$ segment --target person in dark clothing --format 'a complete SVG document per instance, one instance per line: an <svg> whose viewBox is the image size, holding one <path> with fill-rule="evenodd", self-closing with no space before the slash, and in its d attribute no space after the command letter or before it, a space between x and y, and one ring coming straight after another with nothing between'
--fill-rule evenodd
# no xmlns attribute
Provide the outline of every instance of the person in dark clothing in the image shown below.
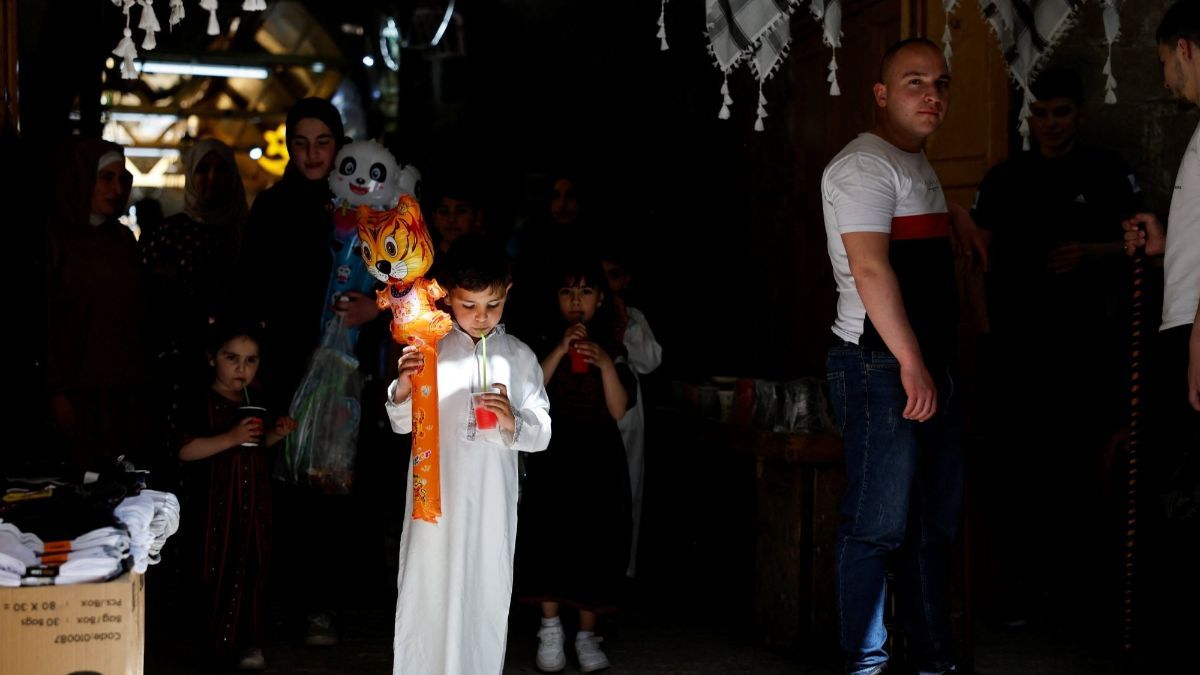
<svg viewBox="0 0 1200 675"><path fill-rule="evenodd" d="M147 458L151 426L148 419L147 366L144 345L144 301L139 252L132 232L118 221L129 196L130 178L125 170L121 146L91 138L72 138L60 149L57 200L47 228L47 340L46 383L53 427L51 445L58 457L82 468L100 468L122 455L141 465Z"/></svg>
<svg viewBox="0 0 1200 675"><path fill-rule="evenodd" d="M1115 532L1106 532L1103 459L1109 440L1119 427L1126 310L1122 308L1129 282L1121 256L1122 220L1136 211L1141 194L1130 168L1112 152L1079 143L1077 135L1084 118L1082 83L1074 71L1054 69L1043 72L1035 83L1030 126L1036 147L994 167L982 181L973 210L977 224L991 235L991 264L986 282L991 334L982 346L982 391L993 417L985 421L994 452L985 454L987 484L983 497L996 534L994 540L1004 579L996 614L1003 623L1019 627L1032 612L1078 606L1081 617L1105 615L1094 588L1110 586L1116 578ZM1008 411L1019 400L1028 417L1015 426ZM1052 522L1040 515L1055 512ZM1040 380L1030 387L1030 373Z"/></svg>

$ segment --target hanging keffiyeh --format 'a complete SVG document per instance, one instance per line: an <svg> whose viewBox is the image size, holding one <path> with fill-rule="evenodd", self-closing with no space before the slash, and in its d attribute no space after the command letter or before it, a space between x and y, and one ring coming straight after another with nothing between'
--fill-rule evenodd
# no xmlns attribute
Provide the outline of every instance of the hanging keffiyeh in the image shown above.
<svg viewBox="0 0 1200 675"><path fill-rule="evenodd" d="M1113 45L1120 36L1120 21L1118 9L1118 0L1103 0L1103 21L1108 52L1105 64L1102 71L1106 78L1105 89L1105 104L1114 104L1118 101L1115 92L1117 84L1112 72L1112 61L1111 57Z"/></svg>
<svg viewBox="0 0 1200 675"><path fill-rule="evenodd" d="M797 0L706 0L706 20L710 52L724 76L721 91L723 104L718 115L719 119L728 119L730 115L729 105L734 101L729 94L728 79L730 72L745 59L750 59L759 83L758 113L755 128L761 131L763 127L762 121L766 114L762 85L773 73L786 54L790 39L788 19Z"/></svg>
<svg viewBox="0 0 1200 675"><path fill-rule="evenodd" d="M658 29L657 36L660 40L660 51L667 51L669 48L666 37L665 20L665 11L668 0L660 0L660 14L658 18Z"/></svg>
<svg viewBox="0 0 1200 675"><path fill-rule="evenodd" d="M1023 97L1019 130L1023 138L1023 149L1029 149L1029 124L1030 106L1034 99L1030 89L1033 80L1058 41L1075 22L1077 11L1087 0L982 0L981 7L984 17L1000 41L1010 75L1022 91ZM1105 35L1111 56L1111 46L1119 36L1119 16L1117 12L1117 0L1103 0ZM1106 79L1106 103L1115 103L1116 80L1112 76L1110 57L1103 68Z"/></svg>
<svg viewBox="0 0 1200 675"><path fill-rule="evenodd" d="M841 48L842 0L811 0L810 10L815 18L822 23L823 31L823 43L833 51L828 68L827 80L830 84L829 96L840 96L840 89L837 78L836 48Z"/></svg>
<svg viewBox="0 0 1200 675"><path fill-rule="evenodd" d="M943 54L949 69L953 53L951 44L952 38L950 27L951 17L959 1L960 0L942 0L944 12L945 22L942 38L943 48Z"/></svg>

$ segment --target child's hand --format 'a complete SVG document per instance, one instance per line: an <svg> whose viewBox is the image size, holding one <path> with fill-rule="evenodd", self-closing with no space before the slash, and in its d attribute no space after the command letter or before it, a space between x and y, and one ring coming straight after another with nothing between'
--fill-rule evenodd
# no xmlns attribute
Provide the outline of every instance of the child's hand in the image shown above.
<svg viewBox="0 0 1200 675"><path fill-rule="evenodd" d="M412 392L412 376L420 371L424 366L424 356L416 346L405 346L402 351L402 355L398 361L398 369L397 382L392 399L394 403L399 404L408 400Z"/></svg>
<svg viewBox="0 0 1200 675"><path fill-rule="evenodd" d="M587 327L581 323L575 323L568 327L565 332L563 340L559 344L558 348L565 354L571 349L573 343L576 343L586 339L587 335Z"/></svg>
<svg viewBox="0 0 1200 675"><path fill-rule="evenodd" d="M284 416L277 419L273 428L272 433L279 438L285 437L295 430L298 425L297 420L288 416Z"/></svg>
<svg viewBox="0 0 1200 675"><path fill-rule="evenodd" d="M496 382L494 386L501 388L499 393L487 393L480 395L479 399L484 408L496 414L499 428L510 434L514 432L515 422L507 392L507 386Z"/></svg>
<svg viewBox="0 0 1200 675"><path fill-rule="evenodd" d="M240 446L247 443L257 443L261 442L263 430L263 424L261 419L252 417L247 417L240 421L226 434L231 446Z"/></svg>
<svg viewBox="0 0 1200 675"><path fill-rule="evenodd" d="M582 341L575 344L575 349L584 359L588 363L602 370L606 370L614 366L612 359L598 344L588 341Z"/></svg>
<svg viewBox="0 0 1200 675"><path fill-rule="evenodd" d="M295 430L298 425L297 420L284 416L277 419L271 430L266 436L266 441L265 445L272 446Z"/></svg>

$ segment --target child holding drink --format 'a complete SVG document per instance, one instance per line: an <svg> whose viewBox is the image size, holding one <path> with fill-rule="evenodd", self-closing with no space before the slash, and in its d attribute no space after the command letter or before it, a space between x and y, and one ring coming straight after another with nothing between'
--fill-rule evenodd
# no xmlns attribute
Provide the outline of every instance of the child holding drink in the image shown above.
<svg viewBox="0 0 1200 675"><path fill-rule="evenodd" d="M565 668L564 629L558 613L562 604L578 611L579 623L573 646L581 672L590 672L610 666L595 633L597 616L618 608L629 558L631 529L631 499L625 452L617 422L636 401L636 384L615 329L615 316L600 263L582 260L561 260L548 301L556 298L560 327L553 343L543 350L542 366L555 421L555 436L547 452L527 458L517 559L518 584L522 598L539 603L542 614L536 665L543 672L556 672Z"/></svg>
<svg viewBox="0 0 1200 675"><path fill-rule="evenodd" d="M295 419L280 417L266 430L265 409L254 405L250 394L260 362L260 341L257 326L216 322L210 342L209 363L214 370L213 380L204 398L188 408L181 423L183 434L177 457L187 463L188 513L198 514L187 522L196 523L189 538L197 549L191 559L200 565L197 589L205 607L200 633L205 651L218 662L240 657L237 665L244 670L263 670L266 664L261 649L266 632L267 584L271 545L271 484L268 452L259 446L271 447L297 427Z"/></svg>
<svg viewBox="0 0 1200 675"><path fill-rule="evenodd" d="M511 283L504 259L481 243L459 241L448 256L439 282L449 291L446 300L455 328L436 345L442 515L436 524L412 518L412 474L409 470L404 528L400 543L398 593L394 641L394 672L430 674L499 673L503 670L517 522L518 451L535 452L546 448L551 434L549 407L539 363L531 348L505 332L500 322ZM390 386L386 408L394 431L406 434L412 432L411 376L424 366L424 357L412 346L405 348L398 364L398 377Z"/></svg>

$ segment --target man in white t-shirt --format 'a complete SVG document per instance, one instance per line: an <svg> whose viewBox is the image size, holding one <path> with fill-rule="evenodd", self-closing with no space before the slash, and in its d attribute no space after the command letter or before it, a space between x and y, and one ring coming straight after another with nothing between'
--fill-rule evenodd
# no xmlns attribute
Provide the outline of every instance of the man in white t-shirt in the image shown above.
<svg viewBox="0 0 1200 675"><path fill-rule="evenodd" d="M1139 214L1124 223L1127 254L1144 245L1148 256L1164 255L1163 311L1157 348L1150 351L1161 359L1159 381L1161 397L1155 401L1150 450L1143 466L1153 494L1147 505L1152 507L1143 521L1149 520L1145 556L1148 569L1138 575L1147 581L1145 609L1141 614L1152 624L1160 619L1165 623L1151 626L1143 634L1160 640L1183 663L1194 665L1195 655L1189 642L1200 628L1195 608L1200 602L1200 589L1195 572L1200 562L1200 344L1200 124L1187 145L1175 180L1166 227L1152 214ZM1163 67L1164 85L1177 99L1200 106L1200 0L1179 0L1167 10L1157 30L1158 55ZM1166 523L1160 523L1159 514L1167 515Z"/></svg>
<svg viewBox="0 0 1200 675"><path fill-rule="evenodd" d="M937 44L918 37L895 44L884 55L874 93L878 116L875 129L852 140L826 167L821 186L828 247L840 299L826 368L833 407L843 437L848 481L837 545L839 626L848 675L878 675L887 667L883 613L885 580L889 559L895 558L899 613L920 673L957 673L946 601L947 565L959 518L962 475L962 450L956 403L948 406L953 387L949 372L954 359L958 305L951 239L952 229L979 254L984 254L973 225L962 208L946 203L939 181L923 152L926 139L940 126L949 104L950 72Z"/></svg>

